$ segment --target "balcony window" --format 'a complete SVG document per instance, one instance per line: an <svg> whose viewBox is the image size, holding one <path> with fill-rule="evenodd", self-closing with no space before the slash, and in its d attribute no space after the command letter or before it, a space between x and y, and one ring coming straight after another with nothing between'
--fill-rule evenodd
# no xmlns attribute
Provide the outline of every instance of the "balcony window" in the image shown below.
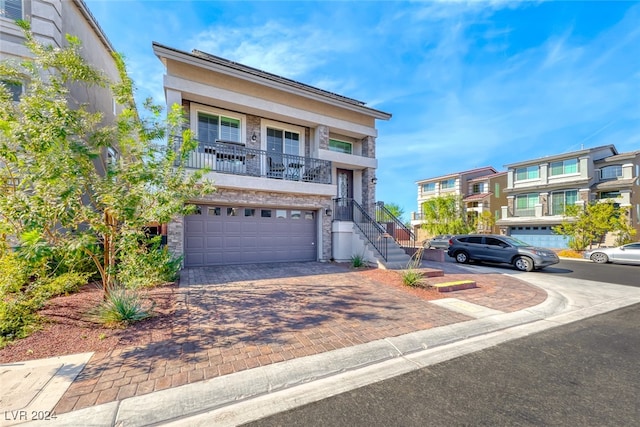
<svg viewBox="0 0 640 427"><path fill-rule="evenodd" d="M515 180L518 181L526 180L539 179L539 166L530 166L529 167L517 168L515 172Z"/></svg>
<svg viewBox="0 0 640 427"><path fill-rule="evenodd" d="M622 170L622 166L620 165L611 165L613 166L609 166L603 167L600 171L600 176L601 180L610 180L619 178L623 176Z"/></svg>
<svg viewBox="0 0 640 427"><path fill-rule="evenodd" d="M578 199L578 194L577 190L569 190L565 191L555 192L551 194L551 208L550 215L560 215L564 214L567 206L575 205L575 204Z"/></svg>
<svg viewBox="0 0 640 427"><path fill-rule="evenodd" d="M441 181L440 186L442 190L454 189L455 187L455 179L449 179L447 180Z"/></svg>
<svg viewBox="0 0 640 427"><path fill-rule="evenodd" d="M329 139L329 150L332 151L349 154L352 154L353 150L352 149L352 144L348 142L333 139Z"/></svg>
<svg viewBox="0 0 640 427"><path fill-rule="evenodd" d="M427 193L434 192L435 190L435 183L424 183L426 184L422 184L422 191L423 193Z"/></svg>
<svg viewBox="0 0 640 427"><path fill-rule="evenodd" d="M17 20L22 19L22 0L0 0L0 16L9 19L13 20Z"/></svg>
<svg viewBox="0 0 640 427"><path fill-rule="evenodd" d="M199 112L198 115L198 139L202 142L213 142L217 140L221 140L240 143L240 120L238 119Z"/></svg>
<svg viewBox="0 0 640 427"><path fill-rule="evenodd" d="M550 176L557 176L561 175L574 174L579 172L579 164L577 159L571 159L567 160L555 162L550 163Z"/></svg>
<svg viewBox="0 0 640 427"><path fill-rule="evenodd" d="M535 207L539 202L539 197L538 193L530 193L532 194L517 195L515 198L515 216L535 216Z"/></svg>
<svg viewBox="0 0 640 427"><path fill-rule="evenodd" d="M472 187L472 194L479 194L484 192L484 183L474 183Z"/></svg>

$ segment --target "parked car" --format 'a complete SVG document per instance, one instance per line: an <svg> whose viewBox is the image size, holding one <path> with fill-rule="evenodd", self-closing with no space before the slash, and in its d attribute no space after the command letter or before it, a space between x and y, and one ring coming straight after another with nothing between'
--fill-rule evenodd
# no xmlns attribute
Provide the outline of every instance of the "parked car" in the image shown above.
<svg viewBox="0 0 640 427"><path fill-rule="evenodd" d="M438 235L430 239L425 242L425 247L428 248L444 249L448 249L450 239L454 236L450 235Z"/></svg>
<svg viewBox="0 0 640 427"><path fill-rule="evenodd" d="M466 263L472 260L511 264L520 271L531 271L535 269L541 269L559 262L557 254L550 249L535 247L518 239L509 236L495 235L458 235L451 238L448 255L454 258L459 263Z"/></svg>
<svg viewBox="0 0 640 427"><path fill-rule="evenodd" d="M610 262L613 263L619 263L640 264L640 243L632 243L623 246L607 248L600 248L591 250L584 253L584 258L588 259L601 264Z"/></svg>

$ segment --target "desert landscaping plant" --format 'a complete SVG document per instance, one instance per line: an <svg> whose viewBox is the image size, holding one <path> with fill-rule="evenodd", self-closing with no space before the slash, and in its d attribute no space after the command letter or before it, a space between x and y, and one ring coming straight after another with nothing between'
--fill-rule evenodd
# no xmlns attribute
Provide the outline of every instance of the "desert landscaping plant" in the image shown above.
<svg viewBox="0 0 640 427"><path fill-rule="evenodd" d="M424 246L420 246L412 256L407 264L407 268L401 273L403 282L407 286L413 287L422 286L423 273L417 269L421 266L424 249Z"/></svg>
<svg viewBox="0 0 640 427"><path fill-rule="evenodd" d="M107 327L114 327L125 326L131 323L143 320L152 316L154 303L150 301L143 301L137 292L122 288L118 288L111 291L103 302L90 313L90 317L95 321Z"/></svg>
<svg viewBox="0 0 640 427"><path fill-rule="evenodd" d="M351 257L351 263L352 267L357 268L365 267L366 263L363 255L355 254Z"/></svg>

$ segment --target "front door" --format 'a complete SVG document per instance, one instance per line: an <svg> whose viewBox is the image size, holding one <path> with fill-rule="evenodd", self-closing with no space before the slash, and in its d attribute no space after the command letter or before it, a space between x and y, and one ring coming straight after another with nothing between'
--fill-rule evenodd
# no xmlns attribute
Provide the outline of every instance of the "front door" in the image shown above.
<svg viewBox="0 0 640 427"><path fill-rule="evenodd" d="M353 170L337 169L336 173L337 175L337 194L338 202L336 208L336 219L341 220L352 221L353 219L351 204L351 200L353 199Z"/></svg>

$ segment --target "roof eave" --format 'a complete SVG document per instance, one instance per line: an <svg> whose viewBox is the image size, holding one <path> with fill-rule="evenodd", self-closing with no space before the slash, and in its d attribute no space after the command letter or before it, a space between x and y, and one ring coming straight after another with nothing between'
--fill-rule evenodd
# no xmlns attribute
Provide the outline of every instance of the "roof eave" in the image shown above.
<svg viewBox="0 0 640 427"><path fill-rule="evenodd" d="M325 95L319 92L327 92L316 88L300 83L301 86L306 86L310 89L305 89L302 87L295 87L285 83L264 77L256 73L251 73L236 67L231 67L227 64L218 63L206 58L153 42L152 44L154 52L159 59L166 65L165 58L174 60L219 73L231 76L300 96L345 109L353 111L382 120L389 120L392 116L391 114L362 105L357 105L352 102L348 102L329 96L329 92ZM360 101L352 100L356 102Z"/></svg>

